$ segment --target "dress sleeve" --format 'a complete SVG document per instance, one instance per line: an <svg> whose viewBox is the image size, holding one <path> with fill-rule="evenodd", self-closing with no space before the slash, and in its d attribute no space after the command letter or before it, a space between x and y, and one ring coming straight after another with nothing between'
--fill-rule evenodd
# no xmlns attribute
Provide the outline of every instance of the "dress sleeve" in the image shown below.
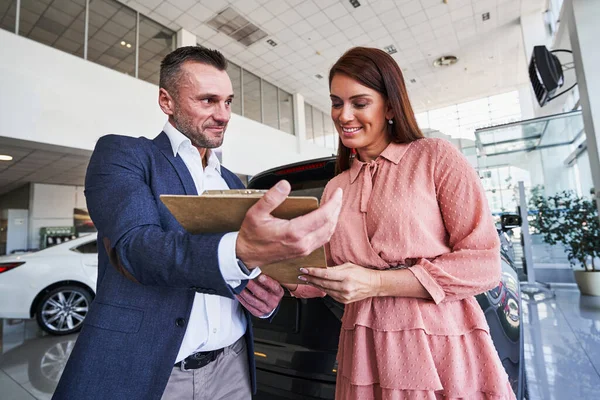
<svg viewBox="0 0 600 400"><path fill-rule="evenodd" d="M289 293L293 296L299 298L304 298L325 297L326 293L312 286L304 284L299 284L296 290ZM328 242L325 246L325 250L327 266L333 266L333 261L331 260L329 244ZM328 200L328 193L329 183L325 188L322 195L320 204L322 204Z"/></svg>
<svg viewBox="0 0 600 400"><path fill-rule="evenodd" d="M477 173L462 154L450 143L440 140L437 145L437 154L434 175L437 199L447 233L448 245L452 250L432 260L423 258L417 260L410 270L430 294L436 304L445 301L456 301L482 293L498 285L501 276L500 243L484 191Z"/></svg>

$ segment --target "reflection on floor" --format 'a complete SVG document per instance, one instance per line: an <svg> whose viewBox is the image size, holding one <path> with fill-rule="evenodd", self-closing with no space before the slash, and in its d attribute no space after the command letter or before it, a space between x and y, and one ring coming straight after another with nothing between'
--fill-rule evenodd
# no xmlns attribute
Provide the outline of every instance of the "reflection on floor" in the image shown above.
<svg viewBox="0 0 600 400"><path fill-rule="evenodd" d="M525 328L525 362L530 399L535 400L595 400L600 399L600 297L581 296L578 290L555 290L556 298L538 303L524 301L523 307L524 313L523 319Z"/></svg>
<svg viewBox="0 0 600 400"><path fill-rule="evenodd" d="M556 290L554 299L537 303L524 301L525 363L528 377L529 399L534 400L600 400L600 298L580 296L578 290ZM42 334L34 321L4 321L1 326L0 345L0 397L13 400L50 399L76 339L77 335L54 337Z"/></svg>

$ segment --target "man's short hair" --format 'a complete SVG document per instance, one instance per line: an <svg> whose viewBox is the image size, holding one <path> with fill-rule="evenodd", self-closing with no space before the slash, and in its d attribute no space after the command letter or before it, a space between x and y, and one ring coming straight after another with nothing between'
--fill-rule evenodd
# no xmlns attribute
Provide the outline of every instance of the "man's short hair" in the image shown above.
<svg viewBox="0 0 600 400"><path fill-rule="evenodd" d="M196 62L212 66L221 71L227 70L227 61L223 55L217 50L211 49L201 46L186 46L178 48L167 55L161 62L159 87L164 89L173 96L177 95L178 82L181 76L181 67L186 61Z"/></svg>

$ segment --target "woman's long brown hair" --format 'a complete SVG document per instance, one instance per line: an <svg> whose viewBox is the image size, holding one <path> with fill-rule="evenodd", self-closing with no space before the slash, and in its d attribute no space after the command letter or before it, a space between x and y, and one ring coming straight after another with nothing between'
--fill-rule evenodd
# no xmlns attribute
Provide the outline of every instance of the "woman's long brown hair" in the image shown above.
<svg viewBox="0 0 600 400"><path fill-rule="evenodd" d="M334 64L329 73L329 83L330 89L333 77L337 74L343 74L355 80L361 84L378 92L386 99L393 112L393 124L388 125L388 131L393 142L400 143L408 143L424 137L417 124L407 91L401 70L395 60L388 54L380 49L363 47L356 47L349 50ZM340 138L335 172L339 173L349 169L351 150L343 145Z"/></svg>

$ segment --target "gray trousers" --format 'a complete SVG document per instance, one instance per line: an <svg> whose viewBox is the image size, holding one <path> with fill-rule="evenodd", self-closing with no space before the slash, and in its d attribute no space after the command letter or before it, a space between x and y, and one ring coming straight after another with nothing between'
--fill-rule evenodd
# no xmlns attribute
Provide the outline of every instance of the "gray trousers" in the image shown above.
<svg viewBox="0 0 600 400"><path fill-rule="evenodd" d="M246 400L251 399L251 388L250 375L248 369L248 359L245 338L243 337L230 346L225 348L215 361L199 369L182 371L179 367L174 367L161 400Z"/></svg>

